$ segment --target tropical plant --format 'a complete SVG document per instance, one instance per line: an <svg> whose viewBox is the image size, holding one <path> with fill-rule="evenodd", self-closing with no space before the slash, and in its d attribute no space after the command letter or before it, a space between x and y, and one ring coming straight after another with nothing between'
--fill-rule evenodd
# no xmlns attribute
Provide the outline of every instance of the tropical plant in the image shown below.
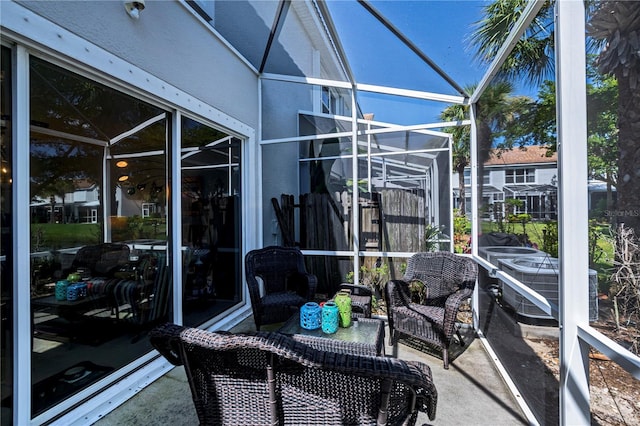
<svg viewBox="0 0 640 426"><path fill-rule="evenodd" d="M625 226L632 228L637 236L640 231L640 214L637 214L640 203L640 181L637 175L640 153L638 146L640 131L640 53L640 1L601 1L594 4L587 25L587 33L594 41L599 51L596 63L601 74L616 77L618 90L617 120L618 130L618 163L617 202L619 211L636 213L624 215Z"/></svg>
<svg viewBox="0 0 640 426"><path fill-rule="evenodd" d="M438 240L441 235L442 228L443 227L431 224L428 224L425 228L425 251L430 252L434 251L438 251L440 244Z"/></svg>
<svg viewBox="0 0 640 426"><path fill-rule="evenodd" d="M630 212L624 216L625 224L640 233L640 214L634 214L640 205L640 180L636 178L637 166L640 161L640 151L637 147L640 130L640 57L637 53L640 47L640 1L594 1L587 3L588 21L586 26L590 51L597 53L596 64L600 73L614 77L617 82L617 149L609 151L617 153L618 199L618 209L622 212ZM538 84L550 78L554 67L553 58L554 33L553 28L553 2L546 1L539 12L515 46L513 52L505 62L498 76L512 80L522 79L533 84ZM484 7L484 18L476 23L473 34L469 38L471 45L476 48L476 58L485 63L491 62L526 7L527 0L497 0ZM609 133L607 137L612 138L613 134Z"/></svg>
<svg viewBox="0 0 640 426"><path fill-rule="evenodd" d="M476 104L477 145L478 149L478 176L484 176L484 165L489 159L496 140L500 138L508 127L517 121L519 117L527 112L532 102L530 98L523 96L512 96L513 84L507 81L496 81L485 90ZM469 152L470 130L468 126L456 127L451 132L453 140L453 169L459 173L460 199L463 203L464 189L464 169L469 163ZM468 105L455 105L444 109L440 116L444 120L460 120L468 116ZM470 92L475 90L476 85L472 85L464 89ZM482 189L480 185L478 199L482 200Z"/></svg>
<svg viewBox="0 0 640 426"><path fill-rule="evenodd" d="M452 152L452 168L458 175L458 180L459 196L458 207L462 212L466 212L465 199L466 201L464 171L470 162L470 126L467 125L463 126L457 126L450 129L452 140L451 148ZM457 104L445 108L440 115L440 119L444 121L462 121L469 118L468 106Z"/></svg>
<svg viewBox="0 0 640 426"><path fill-rule="evenodd" d="M553 11L552 2L547 0L536 17L515 45L511 53L500 70L498 77L511 81L517 81L523 78L535 85L539 84L553 76L554 68L553 50L554 46L553 27ZM474 32L469 36L470 45L476 48L476 59L483 63L490 63L496 56L527 5L528 0L495 0L484 7L483 18L474 24Z"/></svg>
<svg viewBox="0 0 640 426"><path fill-rule="evenodd" d="M363 265L360 266L359 284L363 285L376 292L380 293L383 291L385 283L390 279L389 270L389 265L386 263L381 263L370 267ZM354 271L352 271L347 273L345 278L348 283L354 283Z"/></svg>

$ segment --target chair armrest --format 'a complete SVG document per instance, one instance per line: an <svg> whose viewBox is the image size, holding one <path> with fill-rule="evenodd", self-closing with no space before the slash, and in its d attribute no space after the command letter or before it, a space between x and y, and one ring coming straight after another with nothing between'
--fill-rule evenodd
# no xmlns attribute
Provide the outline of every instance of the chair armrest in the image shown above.
<svg viewBox="0 0 640 426"><path fill-rule="evenodd" d="M466 288L458 291L449 296L446 300L445 305L445 309L444 328L446 335L451 335L455 322L457 313L462 303L467 299L472 296L473 290L468 288Z"/></svg>
<svg viewBox="0 0 640 426"><path fill-rule="evenodd" d="M342 283L339 287L340 291L344 289L351 291L351 295L366 296L372 296L373 294L372 290L368 287L363 285L347 283Z"/></svg>
<svg viewBox="0 0 640 426"><path fill-rule="evenodd" d="M317 284L317 278L314 274L297 272L288 276L287 283L287 288L294 291L298 294L303 297L307 300L313 300L316 292Z"/></svg>
<svg viewBox="0 0 640 426"><path fill-rule="evenodd" d="M422 385L416 385L414 389L416 393L416 409L427 414L430 420L435 420L437 401L437 391L433 382L431 372L428 366L418 361L405 361L408 367L415 372L416 376L421 377Z"/></svg>
<svg viewBox="0 0 640 426"><path fill-rule="evenodd" d="M154 328L149 333L149 338L151 343L158 351L162 355L172 364L176 366L184 365L181 355L181 350L180 333L184 328L175 324L167 323Z"/></svg>

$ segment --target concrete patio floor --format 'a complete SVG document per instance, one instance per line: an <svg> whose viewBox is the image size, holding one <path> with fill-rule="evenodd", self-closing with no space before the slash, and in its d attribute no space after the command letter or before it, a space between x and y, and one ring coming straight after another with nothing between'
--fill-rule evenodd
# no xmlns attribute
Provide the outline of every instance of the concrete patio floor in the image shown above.
<svg viewBox="0 0 640 426"><path fill-rule="evenodd" d="M417 425L520 425L529 423L521 410L514 397L508 389L479 339L474 339L472 334L464 338L469 343L464 350L451 349L454 359L450 364L449 370L445 370L440 359L429 354L427 349L410 341L402 341L394 348L386 346L386 356L396 356L405 360L417 360L428 364L431 368L434 382L438 391L438 402L435 420L430 421L424 412L419 414ZM191 398L191 394L183 367L177 367L97 422L96 426L113 426L160 425L183 426L197 425L198 421ZM241 332L255 330L251 317L236 326L232 331ZM387 337L384 344L388 344Z"/></svg>

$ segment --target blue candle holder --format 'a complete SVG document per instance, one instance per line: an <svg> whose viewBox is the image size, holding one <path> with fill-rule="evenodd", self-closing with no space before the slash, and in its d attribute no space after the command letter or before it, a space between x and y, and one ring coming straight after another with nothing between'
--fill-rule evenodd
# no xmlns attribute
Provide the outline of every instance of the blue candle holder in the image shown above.
<svg viewBox="0 0 640 426"><path fill-rule="evenodd" d="M330 301L325 303L322 309L322 330L324 333L331 334L335 333L338 329L339 319L339 313L338 306L334 302Z"/></svg>
<svg viewBox="0 0 640 426"><path fill-rule="evenodd" d="M320 328L322 323L321 314L321 309L318 303L312 302L308 302L301 307L300 312L300 326L305 329L314 330Z"/></svg>
<svg viewBox="0 0 640 426"><path fill-rule="evenodd" d="M56 282L55 289L55 299L59 301L62 301L67 300L67 288L69 285L69 281L65 280L61 280Z"/></svg>

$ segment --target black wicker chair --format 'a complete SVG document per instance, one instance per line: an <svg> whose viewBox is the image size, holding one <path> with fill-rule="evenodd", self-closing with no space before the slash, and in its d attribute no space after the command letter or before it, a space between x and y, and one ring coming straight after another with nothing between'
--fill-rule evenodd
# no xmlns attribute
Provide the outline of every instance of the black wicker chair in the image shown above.
<svg viewBox="0 0 640 426"><path fill-rule="evenodd" d="M449 365L448 349L455 331L462 346L463 342L456 324L457 313L462 303L471 296L477 279L477 264L470 258L447 252L416 253L408 260L406 272L401 280L391 280L386 284L385 293L390 334L390 344L395 345L402 334L416 338L441 349L445 370ZM424 302L418 303L412 301L409 285L417 281L424 285Z"/></svg>
<svg viewBox="0 0 640 426"><path fill-rule="evenodd" d="M245 258L246 276L256 329L259 330L262 325L286 321L298 308L307 302L312 301L315 296L317 284L317 278L306 271L303 255L299 249L292 247L270 246L250 251ZM261 295L258 277L262 282L264 291Z"/></svg>
<svg viewBox="0 0 640 426"><path fill-rule="evenodd" d="M201 425L406 425L415 425L418 411L426 412L430 419L435 419L437 392L432 380L430 368L425 364L383 357L341 354L316 350L285 335L273 332L259 332L248 334L217 333L168 323L150 331L150 341L157 350L174 365L184 365L198 417Z"/></svg>

